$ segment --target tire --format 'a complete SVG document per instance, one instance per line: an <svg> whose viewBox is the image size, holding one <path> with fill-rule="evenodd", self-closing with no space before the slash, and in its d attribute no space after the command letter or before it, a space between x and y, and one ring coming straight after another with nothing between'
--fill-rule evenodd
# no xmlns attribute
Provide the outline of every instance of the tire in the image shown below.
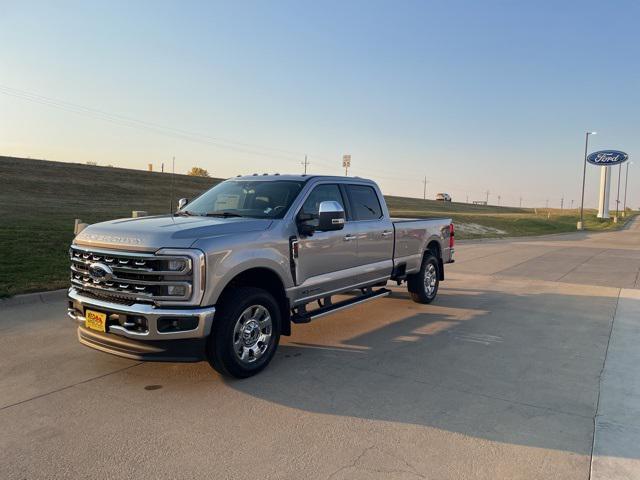
<svg viewBox="0 0 640 480"><path fill-rule="evenodd" d="M264 369L272 359L277 349L280 337L281 317L279 306L273 296L265 290L252 287L241 287L235 289L221 300L215 316L213 328L207 343L207 357L211 366L222 375L240 378L245 378L255 375Z"/></svg>
<svg viewBox="0 0 640 480"><path fill-rule="evenodd" d="M409 276L408 281L408 287L412 300L417 303L429 304L436 298L439 286L439 277L440 279L439 264L437 258L430 254L426 254L423 259L420 271L417 273Z"/></svg>

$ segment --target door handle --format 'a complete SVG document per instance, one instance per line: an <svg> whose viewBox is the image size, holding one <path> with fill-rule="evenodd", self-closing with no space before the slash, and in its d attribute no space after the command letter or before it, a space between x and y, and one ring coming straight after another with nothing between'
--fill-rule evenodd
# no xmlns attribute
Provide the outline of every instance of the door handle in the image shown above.
<svg viewBox="0 0 640 480"><path fill-rule="evenodd" d="M384 231L383 231L381 235L383 236L381 237L386 237L390 235L394 232L386 230Z"/></svg>
<svg viewBox="0 0 640 480"><path fill-rule="evenodd" d="M343 241L350 241L356 239L356 236L349 234L348 234L343 237Z"/></svg>

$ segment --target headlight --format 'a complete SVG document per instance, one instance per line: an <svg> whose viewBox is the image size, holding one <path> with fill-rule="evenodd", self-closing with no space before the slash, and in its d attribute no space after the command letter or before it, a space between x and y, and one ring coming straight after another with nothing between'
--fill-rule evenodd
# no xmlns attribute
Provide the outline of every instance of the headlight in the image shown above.
<svg viewBox="0 0 640 480"><path fill-rule="evenodd" d="M181 271L186 270L187 264L187 260L185 259L173 259L168 261L168 270L171 271Z"/></svg>
<svg viewBox="0 0 640 480"><path fill-rule="evenodd" d="M174 306L181 305L198 306L204 294L205 280L205 256L202 251L195 249L186 249L164 248L154 253L160 261L163 273L160 278L162 294L154 299L157 306L169 305Z"/></svg>

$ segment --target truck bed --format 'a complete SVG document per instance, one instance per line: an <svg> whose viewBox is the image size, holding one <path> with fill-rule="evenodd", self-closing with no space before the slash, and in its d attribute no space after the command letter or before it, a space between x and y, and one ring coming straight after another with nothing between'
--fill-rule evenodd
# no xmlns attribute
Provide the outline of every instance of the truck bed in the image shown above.
<svg viewBox="0 0 640 480"><path fill-rule="evenodd" d="M449 227L452 222L451 218L429 218L425 219L391 218L394 228L394 267L405 262L407 274L419 271L421 265L423 253L431 242L437 242L441 252L443 263L449 263L452 257L452 253L449 247Z"/></svg>

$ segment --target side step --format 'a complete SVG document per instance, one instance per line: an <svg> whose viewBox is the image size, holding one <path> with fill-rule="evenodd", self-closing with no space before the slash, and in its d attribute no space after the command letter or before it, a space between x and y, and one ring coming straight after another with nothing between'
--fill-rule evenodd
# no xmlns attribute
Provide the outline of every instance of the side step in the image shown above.
<svg viewBox="0 0 640 480"><path fill-rule="evenodd" d="M298 308L298 312L292 315L291 320L292 322L297 324L302 323L308 323L312 320L345 309L364 303L368 301L387 296L392 292L385 288L381 288L381 289L362 294L336 303L330 303L327 305L316 309L312 311L307 311L302 307Z"/></svg>

